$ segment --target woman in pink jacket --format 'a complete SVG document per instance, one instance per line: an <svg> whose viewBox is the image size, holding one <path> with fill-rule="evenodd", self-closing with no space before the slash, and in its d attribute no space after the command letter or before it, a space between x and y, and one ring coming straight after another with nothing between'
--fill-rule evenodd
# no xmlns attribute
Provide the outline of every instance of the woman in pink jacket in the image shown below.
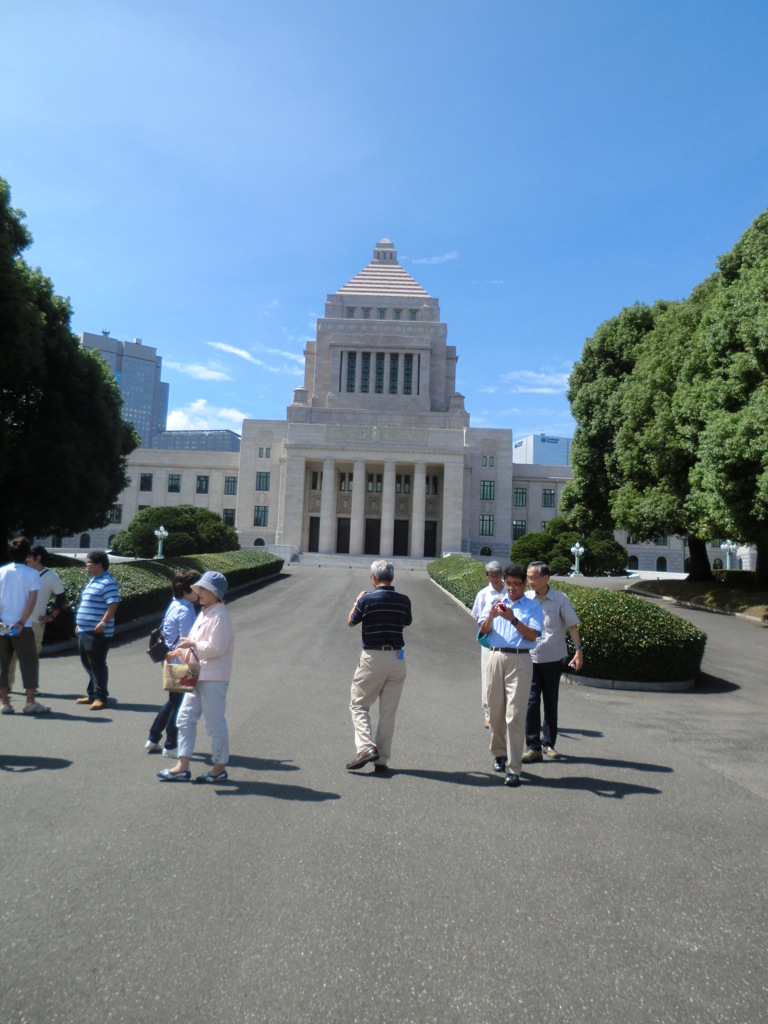
<svg viewBox="0 0 768 1024"><path fill-rule="evenodd" d="M228 584L222 573L208 571L192 587L201 609L189 636L181 640L176 648L168 654L167 659L185 662L196 659L200 664L200 675L194 690L185 694L177 716L178 738L178 762L171 768L158 772L157 777L162 781L191 781L190 760L194 751L198 721L202 714L207 732L212 742L213 769L195 778L197 783L218 783L227 780L226 766L229 759L229 738L225 717L226 695L231 675L234 645L232 621L223 603Z"/></svg>

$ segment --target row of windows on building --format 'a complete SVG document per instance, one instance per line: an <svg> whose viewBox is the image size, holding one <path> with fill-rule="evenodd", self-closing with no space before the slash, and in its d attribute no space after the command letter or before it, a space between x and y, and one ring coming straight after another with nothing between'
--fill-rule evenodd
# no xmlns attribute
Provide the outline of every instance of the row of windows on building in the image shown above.
<svg viewBox="0 0 768 1024"><path fill-rule="evenodd" d="M479 536L494 536L494 515L485 514L481 514L479 522ZM522 520L516 519L512 521L512 541L518 540L528 532L528 527L527 520ZM542 533L546 528L549 521L541 521L541 529Z"/></svg>
<svg viewBox="0 0 768 1024"><path fill-rule="evenodd" d="M348 307L346 310L346 318L353 319L357 317L367 320L372 318L373 307ZM384 320L389 318L399 321L403 319L404 309L395 309L389 310L385 308L377 308L376 312L378 320ZM408 311L410 321L417 321L417 310ZM386 315L390 313L390 317Z"/></svg>
<svg viewBox="0 0 768 1024"><path fill-rule="evenodd" d="M256 472L255 491L270 491L270 472ZM182 474L170 473L167 477L167 493L180 493ZM209 493L210 475L197 475L195 493L204 495ZM238 478L234 476L224 476L224 495L237 495ZM140 492L152 492L154 483L152 473L141 473L139 488Z"/></svg>
<svg viewBox="0 0 768 1024"><path fill-rule="evenodd" d="M368 493L381 493L383 489L383 475L376 473L367 473L366 488ZM411 494L411 474L395 474L395 493ZM354 476L353 472L339 472L338 477L338 490L352 492L353 488ZM425 479L425 493L435 495L439 494L439 477L427 475ZM311 471L310 490L322 490L323 478L323 471Z"/></svg>
<svg viewBox="0 0 768 1024"><path fill-rule="evenodd" d="M525 487L515 487L513 490L513 503L514 507L527 507L528 503L528 489ZM556 508L556 490L553 488L542 488L542 502L541 507L546 508Z"/></svg>
<svg viewBox="0 0 768 1024"><path fill-rule="evenodd" d="M419 394L420 366L421 357L418 353L414 359L414 353L402 353L402 382L400 378L401 366L400 353L377 353L349 351L342 353L339 372L339 392L355 393L398 394L410 395L414 393Z"/></svg>

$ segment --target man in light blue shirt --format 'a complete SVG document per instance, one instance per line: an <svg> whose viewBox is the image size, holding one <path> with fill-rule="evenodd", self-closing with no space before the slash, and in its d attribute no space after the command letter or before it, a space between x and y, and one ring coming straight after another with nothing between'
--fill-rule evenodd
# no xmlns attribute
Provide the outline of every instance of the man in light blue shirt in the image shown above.
<svg viewBox="0 0 768 1024"><path fill-rule="evenodd" d="M506 770L504 784L513 787L519 786L525 737L525 723L532 678L530 653L542 631L542 614L540 605L525 596L525 570L522 565L512 564L504 569L504 581L507 594L504 600L491 605L485 617L478 620L481 632L489 636L490 650L487 669L489 715L491 738L490 749L494 759L494 771L501 773Z"/></svg>

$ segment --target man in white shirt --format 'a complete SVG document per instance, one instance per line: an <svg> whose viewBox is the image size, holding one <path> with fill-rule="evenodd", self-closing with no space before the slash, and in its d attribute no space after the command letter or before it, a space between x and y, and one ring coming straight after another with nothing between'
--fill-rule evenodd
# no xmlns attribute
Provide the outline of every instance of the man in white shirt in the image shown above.
<svg viewBox="0 0 768 1024"><path fill-rule="evenodd" d="M43 545L35 545L26 559L27 566L37 571L40 578L40 586L32 616L32 630L34 635L37 654L39 658L45 631L45 625L56 618L65 605L65 589L60 577L51 569L44 566L44 560L47 553ZM15 681L15 672L18 659L14 652L8 674L8 686L12 691ZM55 598L53 609L49 612L48 606L52 597Z"/></svg>
<svg viewBox="0 0 768 1024"><path fill-rule="evenodd" d="M18 659L27 700L23 713L38 715L50 712L50 707L37 702L36 695L38 684L38 659L32 627L32 617L40 586L39 574L25 564L30 551L29 541L23 537L12 540L8 547L10 562L0 568L0 677L0 714L12 714L14 710L9 700L9 669L14 652Z"/></svg>

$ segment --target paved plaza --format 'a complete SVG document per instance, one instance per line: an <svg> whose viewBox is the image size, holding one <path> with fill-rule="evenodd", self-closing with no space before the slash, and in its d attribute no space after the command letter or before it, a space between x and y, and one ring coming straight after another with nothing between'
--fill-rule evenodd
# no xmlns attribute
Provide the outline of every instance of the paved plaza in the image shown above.
<svg viewBox="0 0 768 1024"><path fill-rule="evenodd" d="M562 687L560 762L525 766L522 788L510 791L493 772L479 704L479 650L471 617L418 569L396 573L395 585L412 598L414 624L406 633L408 674L394 739L391 777L343 770L355 747L347 701L361 633L346 626L347 611L369 578L363 567L291 567L279 579L229 603L238 639L227 710L232 748L229 783L211 787L159 783L154 772L173 763L142 749L153 714L163 700L159 669L146 657L146 636L122 637L110 653L110 692L117 702L102 714L76 704L86 679L74 652L42 659L41 689L54 712L39 721L18 713L0 718L0 853L2 857L0 1017L2 1024L589 1024L760 1024L766 1017L766 869L768 777L768 630L740 618L682 612L710 634L701 686L689 693L640 693ZM208 742L201 724L193 777L207 764Z"/></svg>

